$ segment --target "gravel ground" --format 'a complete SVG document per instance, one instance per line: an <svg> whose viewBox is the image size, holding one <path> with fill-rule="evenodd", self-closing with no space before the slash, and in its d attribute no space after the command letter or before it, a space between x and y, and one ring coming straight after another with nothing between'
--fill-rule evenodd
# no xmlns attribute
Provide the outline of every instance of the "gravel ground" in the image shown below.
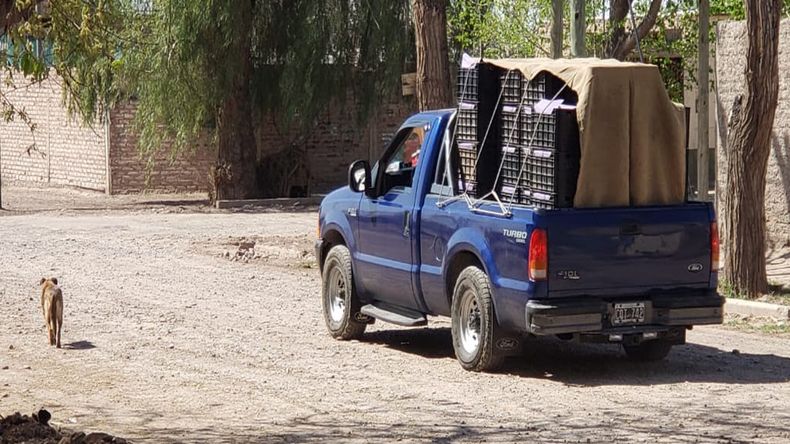
<svg viewBox="0 0 790 444"><path fill-rule="evenodd" d="M572 344L548 339L534 340L523 357L511 359L500 374L474 374L463 371L453 358L448 321L432 318L428 328L408 329L377 323L360 342L337 342L326 334L321 315L319 277L310 256L316 216L314 212L262 213L188 212L182 215L145 206L139 209L8 214L0 222L0 413L29 412L44 406L53 413L53 424L89 431L103 431L139 442L393 442L526 442L790 442L790 338L715 327L696 328L688 334L688 345L676 347L664 363L631 364L617 347ZM49 348L38 302L37 282L43 276L57 276L65 293L64 349Z"/></svg>

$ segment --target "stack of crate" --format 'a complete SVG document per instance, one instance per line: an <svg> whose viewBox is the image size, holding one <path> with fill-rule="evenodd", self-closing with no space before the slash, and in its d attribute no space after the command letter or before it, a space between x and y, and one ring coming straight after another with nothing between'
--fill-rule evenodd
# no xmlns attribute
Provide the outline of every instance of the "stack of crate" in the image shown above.
<svg viewBox="0 0 790 444"><path fill-rule="evenodd" d="M564 88L564 83L556 77L546 72L540 72L529 84L525 91L525 98L532 108L526 127L526 155L525 186L529 191L529 204L534 207L547 209L572 207L579 170L580 152L579 130L575 109L577 98L574 92L568 88ZM534 109L541 100L562 100L562 106L547 110Z"/></svg>
<svg viewBox="0 0 790 444"><path fill-rule="evenodd" d="M500 124L498 130L502 159L502 166L497 187L501 198L508 201L512 198L515 203L528 204L529 194L525 188L523 180L519 184L519 175L524 160L526 128L529 110L526 104L522 104L522 100L526 81L520 71L514 70L500 73L500 79L502 90L500 104L497 112Z"/></svg>
<svg viewBox="0 0 790 444"><path fill-rule="evenodd" d="M498 123L493 122L495 101L499 91L499 84L496 69L486 64L478 64L472 68L460 68L457 81L458 113L456 119L455 138L460 159L461 177L459 187L474 197L493 189L498 161L495 148L498 143L496 135L492 133L486 139L486 133L490 123L493 129Z"/></svg>

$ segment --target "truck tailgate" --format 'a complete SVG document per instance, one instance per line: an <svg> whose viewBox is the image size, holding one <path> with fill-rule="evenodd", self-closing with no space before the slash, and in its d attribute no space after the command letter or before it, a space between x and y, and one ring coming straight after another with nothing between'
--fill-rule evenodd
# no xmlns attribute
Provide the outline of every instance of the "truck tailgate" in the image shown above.
<svg viewBox="0 0 790 444"><path fill-rule="evenodd" d="M590 293L600 294L610 290L615 295L626 289L634 294L644 293L654 290L704 286L711 281L711 224L713 217L708 205L691 203L679 206L617 209L581 209L566 211L551 211L546 214L548 238L548 290L550 296Z"/></svg>

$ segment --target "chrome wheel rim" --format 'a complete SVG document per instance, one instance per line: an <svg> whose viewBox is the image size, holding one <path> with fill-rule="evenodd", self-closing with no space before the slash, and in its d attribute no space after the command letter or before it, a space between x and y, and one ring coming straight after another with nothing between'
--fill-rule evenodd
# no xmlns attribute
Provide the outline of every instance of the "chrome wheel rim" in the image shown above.
<svg viewBox="0 0 790 444"><path fill-rule="evenodd" d="M474 293L470 288L463 292L460 307L460 339L461 345L465 352L469 354L475 354L479 346L481 330L481 319L480 308Z"/></svg>
<svg viewBox="0 0 790 444"><path fill-rule="evenodd" d="M332 321L338 323L342 322L345 313L345 309L347 301L347 287L345 279L340 269L335 266L330 270L329 277L329 314Z"/></svg>

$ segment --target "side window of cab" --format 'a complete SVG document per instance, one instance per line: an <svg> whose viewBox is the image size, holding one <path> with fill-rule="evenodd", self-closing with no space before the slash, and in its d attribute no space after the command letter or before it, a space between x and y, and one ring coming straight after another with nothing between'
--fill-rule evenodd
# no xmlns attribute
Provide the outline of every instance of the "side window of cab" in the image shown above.
<svg viewBox="0 0 790 444"><path fill-rule="evenodd" d="M426 137L426 130L421 126L417 127L402 129L402 132L397 138L400 142L391 148L385 156L382 164L384 168L379 189L379 195L384 195L394 190L403 190L411 188L416 168L420 160L420 156Z"/></svg>

